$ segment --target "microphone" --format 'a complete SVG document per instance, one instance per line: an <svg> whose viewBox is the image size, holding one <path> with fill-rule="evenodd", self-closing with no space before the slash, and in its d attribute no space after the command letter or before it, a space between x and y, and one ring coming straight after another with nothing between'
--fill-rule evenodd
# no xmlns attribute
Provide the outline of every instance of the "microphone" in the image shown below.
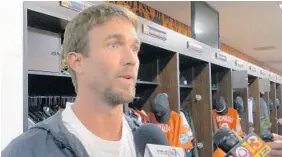
<svg viewBox="0 0 282 157"><path fill-rule="evenodd" d="M218 147L214 154L214 156L219 157L226 157L224 156L231 157L249 157L256 156L265 157L270 153L271 149L261 138L254 133L251 133L247 135L244 139L240 138L236 133L229 129L225 127L222 127L213 137L215 143Z"/></svg>
<svg viewBox="0 0 282 157"><path fill-rule="evenodd" d="M145 153L145 151L147 144L162 145L169 146L169 142L168 141L162 130L157 125L149 123L147 123L142 125L137 129L137 130L133 132L134 139L136 150L139 154L140 155L143 157Z"/></svg>

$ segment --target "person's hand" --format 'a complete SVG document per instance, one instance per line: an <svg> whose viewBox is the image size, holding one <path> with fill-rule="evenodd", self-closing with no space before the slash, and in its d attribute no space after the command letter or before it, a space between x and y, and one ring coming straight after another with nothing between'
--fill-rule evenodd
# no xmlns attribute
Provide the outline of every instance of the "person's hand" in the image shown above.
<svg viewBox="0 0 282 157"><path fill-rule="evenodd" d="M195 138L192 136L187 137L189 138L189 141L191 141Z"/></svg>
<svg viewBox="0 0 282 157"><path fill-rule="evenodd" d="M267 143L272 149L272 150L268 156L269 157L282 157L282 137L281 135L273 134L274 138L274 141L273 142L269 142Z"/></svg>

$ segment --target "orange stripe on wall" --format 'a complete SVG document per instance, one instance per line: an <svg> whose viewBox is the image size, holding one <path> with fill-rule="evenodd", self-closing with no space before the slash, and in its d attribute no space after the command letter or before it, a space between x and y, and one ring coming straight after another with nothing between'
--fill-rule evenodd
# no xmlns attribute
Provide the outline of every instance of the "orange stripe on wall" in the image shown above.
<svg viewBox="0 0 282 157"><path fill-rule="evenodd" d="M148 20L163 26L180 33L190 37L192 36L191 29L190 27L170 17L169 16L158 11L153 8L146 5L138 1L104 1L107 3L112 3L123 6L127 7L139 16L144 18Z"/></svg>
<svg viewBox="0 0 282 157"><path fill-rule="evenodd" d="M123 6L127 7L139 16L170 29L187 36L192 38L192 32L191 27L180 22L169 16L158 11L153 8L142 3L138 1L105 1L105 3L112 3ZM225 52L229 54L242 59L248 62L264 68L270 71L282 74L282 73L277 71L277 70L270 68L269 67L269 66L264 63L257 60L252 57L245 54L223 43L220 44L220 49Z"/></svg>

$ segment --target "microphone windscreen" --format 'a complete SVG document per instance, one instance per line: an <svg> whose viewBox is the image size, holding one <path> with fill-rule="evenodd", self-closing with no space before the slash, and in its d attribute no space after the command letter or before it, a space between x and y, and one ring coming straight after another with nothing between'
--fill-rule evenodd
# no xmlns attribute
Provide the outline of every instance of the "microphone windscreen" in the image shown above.
<svg viewBox="0 0 282 157"><path fill-rule="evenodd" d="M217 131L213 137L214 141L215 144L225 152L227 153L228 152L236 145L240 142L240 140L233 131L225 127L224 127L220 129L219 128L218 133Z"/></svg>
<svg viewBox="0 0 282 157"><path fill-rule="evenodd" d="M230 129L223 127L219 129L213 136L214 143L217 145L220 145L225 139L225 137L228 137L231 133L232 131Z"/></svg>
<svg viewBox="0 0 282 157"><path fill-rule="evenodd" d="M137 150L135 150L141 154L141 156L144 156L146 145L149 144L164 145L169 146L169 143L166 137L163 132L157 125L149 123L147 123L140 126L134 133L133 132L135 145Z"/></svg>

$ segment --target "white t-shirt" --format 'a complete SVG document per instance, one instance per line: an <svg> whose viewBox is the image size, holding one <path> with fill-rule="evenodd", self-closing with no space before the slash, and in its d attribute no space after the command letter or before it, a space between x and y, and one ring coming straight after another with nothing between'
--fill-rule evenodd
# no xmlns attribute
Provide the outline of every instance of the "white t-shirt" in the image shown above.
<svg viewBox="0 0 282 157"><path fill-rule="evenodd" d="M193 134L190 126L189 123L188 123L186 118L183 112L180 111L180 114L182 118L183 124L188 130L187 134L191 139L193 136Z"/></svg>
<svg viewBox="0 0 282 157"><path fill-rule="evenodd" d="M125 118L123 116L122 134L122 138L118 141L109 141L102 139L95 135L86 128L80 121L76 116L72 109L70 104L66 104L66 108L62 113L62 118L63 122L67 129L79 139L85 148L90 157L136 157L135 147L134 145L133 136L130 128Z"/></svg>

